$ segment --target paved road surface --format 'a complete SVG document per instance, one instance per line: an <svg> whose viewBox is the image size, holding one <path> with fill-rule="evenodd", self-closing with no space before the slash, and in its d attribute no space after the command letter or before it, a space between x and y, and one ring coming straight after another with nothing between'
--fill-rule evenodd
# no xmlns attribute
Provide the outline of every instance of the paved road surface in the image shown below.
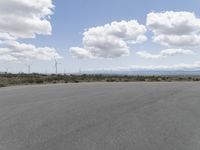
<svg viewBox="0 0 200 150"><path fill-rule="evenodd" d="M195 82L187 83L141 83L89 83L77 84L55 85L28 86L1 88L0 91L0 150L200 150L200 83Z"/></svg>

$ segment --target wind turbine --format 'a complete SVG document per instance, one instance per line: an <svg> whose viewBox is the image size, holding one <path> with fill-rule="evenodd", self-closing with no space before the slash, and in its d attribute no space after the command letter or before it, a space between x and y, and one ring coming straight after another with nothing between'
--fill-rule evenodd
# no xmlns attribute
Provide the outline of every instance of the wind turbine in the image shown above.
<svg viewBox="0 0 200 150"><path fill-rule="evenodd" d="M8 69L9 71L8 67L4 67L5 71L5 73L8 73Z"/></svg>
<svg viewBox="0 0 200 150"><path fill-rule="evenodd" d="M30 74L31 70L31 65L29 64L30 65L26 65L28 70L28 74Z"/></svg>
<svg viewBox="0 0 200 150"><path fill-rule="evenodd" d="M55 68L55 72L57 75L58 71L58 65L62 63L57 62L56 58L54 56Z"/></svg>
<svg viewBox="0 0 200 150"><path fill-rule="evenodd" d="M82 71L80 67L79 69L79 75L83 74L82 73Z"/></svg>

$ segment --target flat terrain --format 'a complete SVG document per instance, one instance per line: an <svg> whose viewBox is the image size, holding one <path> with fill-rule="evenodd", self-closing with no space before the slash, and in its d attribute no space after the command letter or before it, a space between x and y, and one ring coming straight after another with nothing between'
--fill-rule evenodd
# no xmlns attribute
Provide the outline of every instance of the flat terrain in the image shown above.
<svg viewBox="0 0 200 150"><path fill-rule="evenodd" d="M134 83L92 83L70 84L48 85L23 86L19 87L9 87L0 89L0 150L200 150L200 83L196 82L136 82Z"/></svg>

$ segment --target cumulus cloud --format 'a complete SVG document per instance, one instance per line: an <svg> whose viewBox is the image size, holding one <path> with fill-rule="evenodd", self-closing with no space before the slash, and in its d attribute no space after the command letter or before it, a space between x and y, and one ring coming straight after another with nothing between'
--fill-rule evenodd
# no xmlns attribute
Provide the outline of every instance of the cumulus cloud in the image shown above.
<svg viewBox="0 0 200 150"><path fill-rule="evenodd" d="M12 36L11 36L7 33L1 33L0 31L0 39L1 41L4 40L16 40L16 38ZM1 42L0 43L1 45Z"/></svg>
<svg viewBox="0 0 200 150"><path fill-rule="evenodd" d="M90 58L94 58L93 57L90 52L82 48L76 47L72 47L70 48L70 52L74 58L75 57L76 57L80 59Z"/></svg>
<svg viewBox="0 0 200 150"><path fill-rule="evenodd" d="M16 42L20 39L35 38L37 34L50 35L52 30L50 21L50 17L53 13L54 4L52 4L52 0L31 0L27 1L23 0L1 0L0 3L0 60L7 61L20 61L32 59L46 60L50 60L54 57L61 58L54 48L44 47L37 47L33 45Z"/></svg>
<svg viewBox="0 0 200 150"><path fill-rule="evenodd" d="M135 53L137 54L137 55L144 58L147 58L150 59L148 58L153 59L157 59L163 57L159 54L154 54L144 51L139 51Z"/></svg>
<svg viewBox="0 0 200 150"><path fill-rule="evenodd" d="M166 50L162 50L159 54L154 54L144 51L139 51L135 53L141 57L145 58L149 59L147 58L153 59L166 58L164 57L179 55L188 55L193 54L193 51L184 49L164 49Z"/></svg>
<svg viewBox="0 0 200 150"><path fill-rule="evenodd" d="M133 44L140 43L144 42L147 38L144 34L146 33L146 29L144 25L139 24L136 20L132 20L130 21L125 21L117 22L115 21L110 24L107 24L103 26L99 26L91 28L87 30L83 33L83 38L82 40L83 44L83 48L79 48L75 47L70 48L70 52L72 52L72 55L77 57L80 58L115 58L117 57L129 55L129 44Z"/></svg>
<svg viewBox="0 0 200 150"><path fill-rule="evenodd" d="M4 38L5 39L10 40L10 38L31 38L35 37L36 34L42 34L46 35L51 34L51 25L48 19L53 12L52 13L52 8L54 7L52 3L52 0L31 0L27 1L23 0L1 0L0 3L0 38ZM1 36L4 35L3 37Z"/></svg>
<svg viewBox="0 0 200 150"><path fill-rule="evenodd" d="M200 18L197 17L194 13L182 11L181 12L167 11L165 12L159 12L161 13L152 12L147 15L147 22L146 24L150 30L154 33L153 40L155 42L165 46L172 47L189 47L200 46Z"/></svg>
<svg viewBox="0 0 200 150"><path fill-rule="evenodd" d="M36 47L33 45L29 44L21 43L14 41L4 41L3 44L5 47L0 48L0 60L9 61L14 61L18 62L26 60L34 59L39 60L50 60L54 59L54 57L58 58L62 58L61 57L56 51L54 48L44 47Z"/></svg>

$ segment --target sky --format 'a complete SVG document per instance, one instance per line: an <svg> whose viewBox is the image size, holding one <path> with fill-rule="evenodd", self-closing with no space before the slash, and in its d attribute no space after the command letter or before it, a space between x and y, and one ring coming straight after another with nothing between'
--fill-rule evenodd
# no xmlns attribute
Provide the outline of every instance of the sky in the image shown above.
<svg viewBox="0 0 200 150"><path fill-rule="evenodd" d="M55 73L54 58L59 63L58 68L59 73L67 73L91 70L98 70L111 69L116 70L123 69L127 70L132 69L141 70L139 69L164 70L196 70L200 69L200 14L199 10L200 0L169 0L165 1L157 0L108 0L102 0L100 1L90 0L0 0L0 71L19 72L28 72L28 66L31 66L31 72L48 73Z"/></svg>

